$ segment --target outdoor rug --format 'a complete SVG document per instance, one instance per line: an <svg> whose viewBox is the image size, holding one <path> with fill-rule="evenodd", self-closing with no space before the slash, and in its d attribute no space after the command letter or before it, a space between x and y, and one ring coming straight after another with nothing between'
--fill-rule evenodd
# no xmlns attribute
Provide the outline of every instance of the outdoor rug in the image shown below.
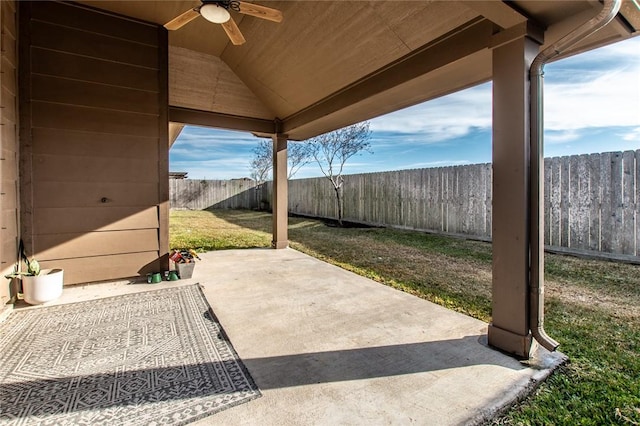
<svg viewBox="0 0 640 426"><path fill-rule="evenodd" d="M260 393L205 299L198 284L62 305L15 311L0 326L0 424L17 425L46 424L56 425L73 424L124 424L128 425L185 424L258 397Z"/></svg>

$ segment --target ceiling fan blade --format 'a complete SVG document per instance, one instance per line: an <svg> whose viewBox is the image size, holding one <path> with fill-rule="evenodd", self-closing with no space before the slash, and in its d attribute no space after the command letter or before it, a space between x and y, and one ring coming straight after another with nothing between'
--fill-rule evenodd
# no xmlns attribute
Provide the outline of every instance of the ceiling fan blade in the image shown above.
<svg viewBox="0 0 640 426"><path fill-rule="evenodd" d="M278 10L263 6L251 3L241 1L239 2L240 6L240 13L241 13L268 20L275 22L281 22L283 18L282 12Z"/></svg>
<svg viewBox="0 0 640 426"><path fill-rule="evenodd" d="M232 18L226 22L221 24L224 30L233 44L236 45L240 45L244 44L246 40L243 36L234 20Z"/></svg>
<svg viewBox="0 0 640 426"><path fill-rule="evenodd" d="M165 24L164 27L168 30L176 30L180 28L190 22L196 18L200 15L197 8L195 9L191 9L183 13Z"/></svg>

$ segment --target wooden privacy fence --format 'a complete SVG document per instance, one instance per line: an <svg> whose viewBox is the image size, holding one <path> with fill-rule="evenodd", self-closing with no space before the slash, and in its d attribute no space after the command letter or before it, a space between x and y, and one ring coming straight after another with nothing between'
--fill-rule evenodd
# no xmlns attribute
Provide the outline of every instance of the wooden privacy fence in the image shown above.
<svg viewBox="0 0 640 426"><path fill-rule="evenodd" d="M491 164L486 164L475 165L396 171L345 176L344 191L344 220L411 229L428 230L449 233L459 233L478 236L491 236ZM289 207L291 212L312 216L327 217L336 217L334 190L326 179L310 179L293 180L289 184Z"/></svg>
<svg viewBox="0 0 640 426"><path fill-rule="evenodd" d="M169 179L170 193L170 209L177 209L201 210L209 208L232 209L254 209L265 208L260 204L261 198L261 192L253 180L204 180L182 179Z"/></svg>
<svg viewBox="0 0 640 426"><path fill-rule="evenodd" d="M640 256L640 150L545 159L545 244L569 249L592 250L617 254ZM468 235L473 237L490 238L492 226L492 188L490 164L471 165L350 175L344 176L344 220L409 229ZM265 208L271 197L271 183L256 187L251 181L208 181L176 180L171 183L171 208ZM324 218L336 218L335 194L327 178L295 179L289 182L289 212Z"/></svg>
<svg viewBox="0 0 640 426"><path fill-rule="evenodd" d="M584 249L619 254L640 255L640 150L553 158L545 160L545 243L552 246Z"/></svg>

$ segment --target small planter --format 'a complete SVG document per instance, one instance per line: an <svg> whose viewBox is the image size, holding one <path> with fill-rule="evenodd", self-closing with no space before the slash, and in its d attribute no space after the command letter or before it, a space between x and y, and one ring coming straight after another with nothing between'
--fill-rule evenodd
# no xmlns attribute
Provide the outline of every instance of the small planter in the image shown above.
<svg viewBox="0 0 640 426"><path fill-rule="evenodd" d="M193 262L189 263L177 263L176 266L180 279L189 279L192 277L195 265L195 264L196 263Z"/></svg>
<svg viewBox="0 0 640 426"><path fill-rule="evenodd" d="M39 275L34 276L26 275L21 277L22 281L24 300L29 304L33 305L42 304L57 299L62 295L63 287L63 269L43 269Z"/></svg>

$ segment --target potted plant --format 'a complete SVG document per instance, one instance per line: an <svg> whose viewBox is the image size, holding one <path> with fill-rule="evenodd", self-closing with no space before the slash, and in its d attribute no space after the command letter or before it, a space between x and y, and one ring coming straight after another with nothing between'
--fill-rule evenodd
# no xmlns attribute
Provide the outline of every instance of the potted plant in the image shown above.
<svg viewBox="0 0 640 426"><path fill-rule="evenodd" d="M191 249L173 249L169 259L174 262L178 274L181 279L188 279L192 278L193 273L196 259L200 261L200 258L195 250Z"/></svg>
<svg viewBox="0 0 640 426"><path fill-rule="evenodd" d="M27 267L26 271L19 270L19 263L16 267L15 271L11 274L4 276L8 279L18 278L22 280L23 298L28 304L35 305L45 303L56 299L61 296L63 288L63 269L41 269L38 261L32 258L30 261L21 250L22 257Z"/></svg>

